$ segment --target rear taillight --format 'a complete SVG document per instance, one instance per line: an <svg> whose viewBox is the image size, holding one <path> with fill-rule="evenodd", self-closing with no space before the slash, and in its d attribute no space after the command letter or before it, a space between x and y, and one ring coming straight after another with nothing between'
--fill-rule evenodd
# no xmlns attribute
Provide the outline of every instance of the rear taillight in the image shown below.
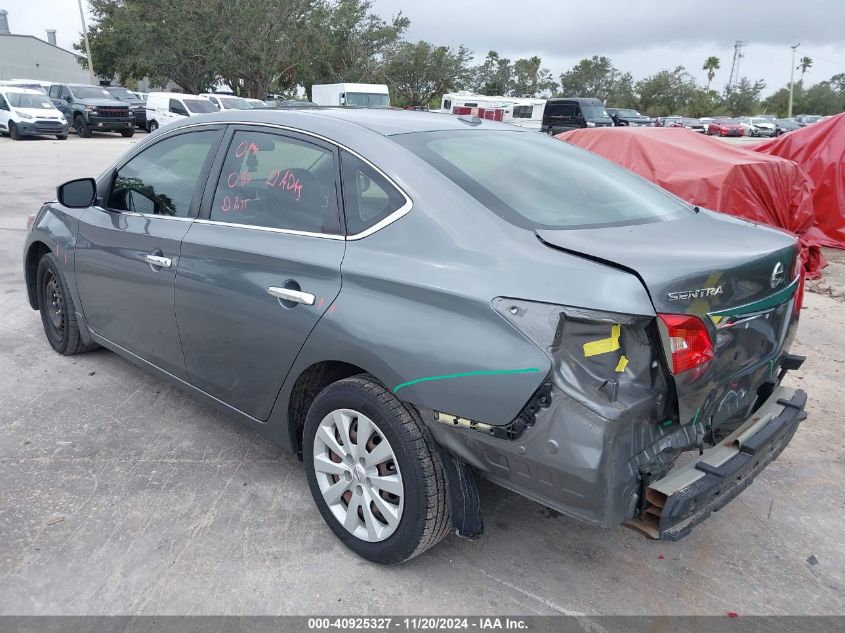
<svg viewBox="0 0 845 633"><path fill-rule="evenodd" d="M696 316L668 314L659 314L658 316L667 328L669 338L672 364L672 373L677 374L694 368L712 359L713 355L713 347L710 335L703 321Z"/></svg>

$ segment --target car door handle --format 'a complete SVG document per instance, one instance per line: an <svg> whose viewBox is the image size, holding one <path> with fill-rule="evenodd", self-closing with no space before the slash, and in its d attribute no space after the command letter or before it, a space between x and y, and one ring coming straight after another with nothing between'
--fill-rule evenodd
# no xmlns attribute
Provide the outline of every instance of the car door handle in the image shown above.
<svg viewBox="0 0 845 633"><path fill-rule="evenodd" d="M171 259L166 257L153 254L147 254L144 258L146 262L153 266L161 268L170 268L172 263Z"/></svg>
<svg viewBox="0 0 845 633"><path fill-rule="evenodd" d="M313 305L315 302L315 297L313 294L298 290L282 287L267 287L267 293L282 300L308 305Z"/></svg>

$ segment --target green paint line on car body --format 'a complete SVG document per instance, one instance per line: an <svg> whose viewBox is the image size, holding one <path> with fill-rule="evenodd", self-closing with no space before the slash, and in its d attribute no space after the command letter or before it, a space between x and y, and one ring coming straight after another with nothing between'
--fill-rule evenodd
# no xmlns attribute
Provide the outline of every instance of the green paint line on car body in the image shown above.
<svg viewBox="0 0 845 633"><path fill-rule="evenodd" d="M402 383L396 386L393 390L394 394L403 388L416 384L426 382L467 377L476 376L506 375L513 374L535 373L541 370L537 368L525 368L523 369L495 370L483 370L425 377L419 378Z"/></svg>
<svg viewBox="0 0 845 633"><path fill-rule="evenodd" d="M709 313L709 316L741 316L764 311L777 306L789 300L795 293L798 287L798 282L797 280L785 288L761 300L757 301L738 307Z"/></svg>

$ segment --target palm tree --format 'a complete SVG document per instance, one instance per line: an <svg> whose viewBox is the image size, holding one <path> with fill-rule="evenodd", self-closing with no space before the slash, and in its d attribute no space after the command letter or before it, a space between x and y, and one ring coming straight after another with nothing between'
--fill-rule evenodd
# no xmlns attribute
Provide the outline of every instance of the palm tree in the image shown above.
<svg viewBox="0 0 845 633"><path fill-rule="evenodd" d="M703 66L703 70L708 71L707 76L708 80L707 85L707 89L709 92L710 84L715 76L715 70L720 68L720 61L718 57L714 56L709 56L706 60Z"/></svg>
<svg viewBox="0 0 845 633"><path fill-rule="evenodd" d="M800 69L801 73L800 80L798 81L803 82L803 77L810 67L812 66L813 62L811 58L807 56L803 56L800 60L798 68Z"/></svg>

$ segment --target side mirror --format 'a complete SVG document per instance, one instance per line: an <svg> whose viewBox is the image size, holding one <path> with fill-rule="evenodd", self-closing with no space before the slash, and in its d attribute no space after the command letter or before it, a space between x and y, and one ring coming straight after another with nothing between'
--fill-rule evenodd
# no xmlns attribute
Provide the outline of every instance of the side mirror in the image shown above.
<svg viewBox="0 0 845 633"><path fill-rule="evenodd" d="M83 178L69 181L61 185L57 189L57 197L60 204L70 208L85 208L93 205L96 199L96 181L92 178Z"/></svg>
<svg viewBox="0 0 845 633"><path fill-rule="evenodd" d="M72 97L68 95L64 97L64 99L68 104L72 103Z"/></svg>

